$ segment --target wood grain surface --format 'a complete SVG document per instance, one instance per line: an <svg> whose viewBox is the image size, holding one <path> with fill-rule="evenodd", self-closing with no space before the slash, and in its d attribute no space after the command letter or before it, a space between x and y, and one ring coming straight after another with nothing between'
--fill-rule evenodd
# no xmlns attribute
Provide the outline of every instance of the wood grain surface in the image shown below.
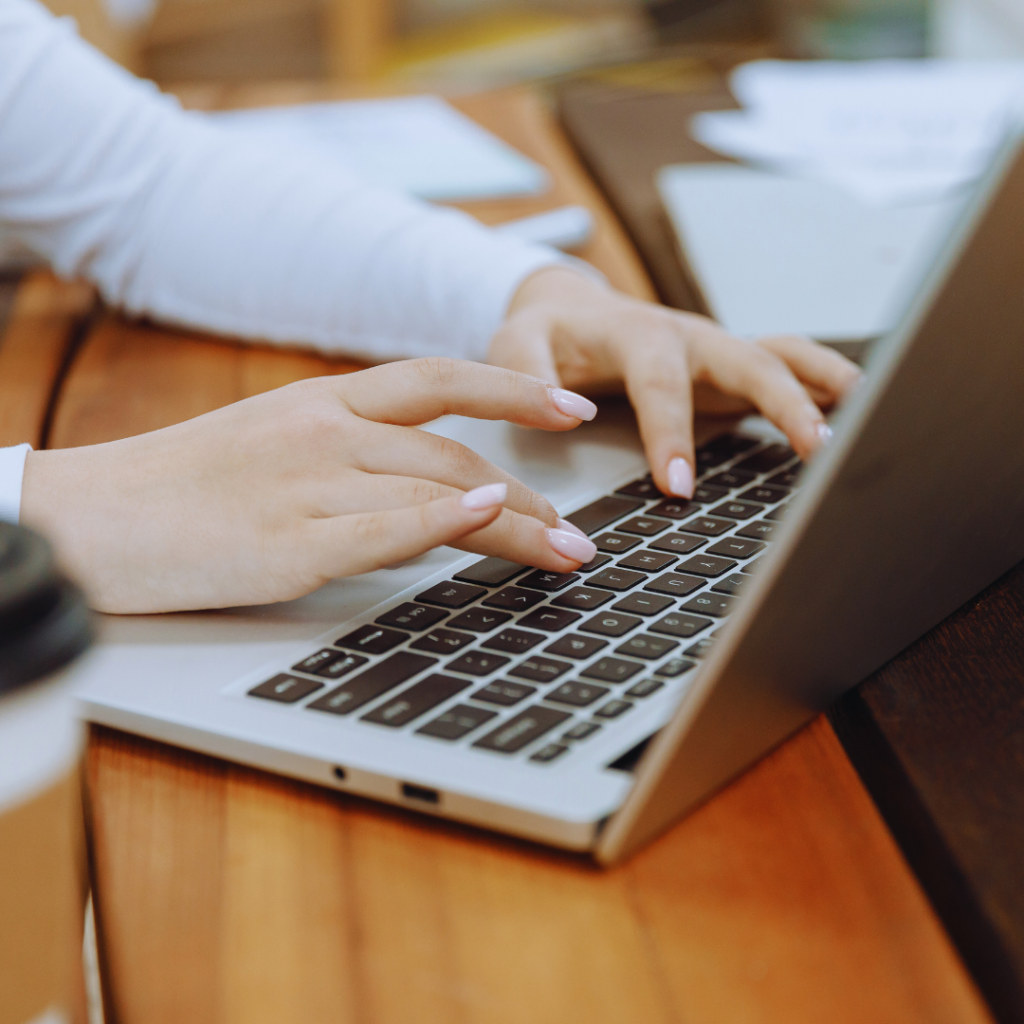
<svg viewBox="0 0 1024 1024"><path fill-rule="evenodd" d="M585 860L390 809L105 729L93 729L88 758L91 854L109 1017L114 1024L291 1024L406 1024L410 1021L464 1024L687 1022L982 1022L988 1012L825 719L819 719L642 854L615 871L600 872ZM298 377L348 368L310 355L253 348L132 324L110 316L86 340L65 381L51 436L55 445L90 443L149 430ZM559 183L548 204L582 200L596 207L608 247L589 253L612 280L642 295L647 287L634 256L535 98L510 92L492 101L466 101L467 109L550 166ZM484 218L509 211L479 207Z"/></svg>

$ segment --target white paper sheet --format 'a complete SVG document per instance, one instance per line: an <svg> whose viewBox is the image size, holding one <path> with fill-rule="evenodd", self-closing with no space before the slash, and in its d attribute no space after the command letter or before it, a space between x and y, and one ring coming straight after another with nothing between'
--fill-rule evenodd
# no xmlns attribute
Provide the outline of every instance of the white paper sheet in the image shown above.
<svg viewBox="0 0 1024 1024"><path fill-rule="evenodd" d="M314 150L379 183L430 200L464 200L540 194L549 187L548 172L436 96L420 96L314 104L213 113L207 115L226 127L267 138L296 150Z"/></svg>
<svg viewBox="0 0 1024 1024"><path fill-rule="evenodd" d="M758 61L739 67L731 77L732 90L745 109L699 114L692 121L693 138L722 154L780 171L833 183L870 204L893 205L934 200L953 193L980 176L1013 118L1020 116L1024 94L1024 62L976 62L936 60L815 62Z"/></svg>

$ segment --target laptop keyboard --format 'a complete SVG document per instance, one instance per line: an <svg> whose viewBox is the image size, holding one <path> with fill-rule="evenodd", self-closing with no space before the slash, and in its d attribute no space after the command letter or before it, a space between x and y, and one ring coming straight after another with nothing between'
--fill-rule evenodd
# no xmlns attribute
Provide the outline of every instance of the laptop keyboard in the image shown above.
<svg viewBox="0 0 1024 1024"><path fill-rule="evenodd" d="M349 716L373 729L383 727L545 765L567 757L589 738L616 726L646 697L686 687L782 519L802 466L791 448L740 434L724 435L697 449L697 484L692 501L663 496L647 475L565 517L594 540L599 553L574 573L547 572L495 558L485 558L400 603L248 691L248 697L304 707L309 713Z"/></svg>

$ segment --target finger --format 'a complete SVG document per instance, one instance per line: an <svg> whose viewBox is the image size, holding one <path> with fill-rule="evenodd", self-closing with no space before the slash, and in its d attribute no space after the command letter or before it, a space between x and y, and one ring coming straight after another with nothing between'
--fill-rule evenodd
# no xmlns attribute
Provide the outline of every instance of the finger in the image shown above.
<svg viewBox="0 0 1024 1024"><path fill-rule="evenodd" d="M385 424L371 424L374 439L372 464L359 465L366 473L412 478L428 479L465 492L491 482L505 482L509 491L504 505L512 510L541 520L549 526L555 527L558 516L550 502L508 473L459 442L423 431Z"/></svg>
<svg viewBox="0 0 1024 1024"><path fill-rule="evenodd" d="M502 419L523 425L552 430L568 430L596 415L596 406L585 398L532 377L502 368L447 358L429 358L403 361L376 367L354 374L324 378L351 410L360 416L381 422L404 425L419 425L449 413L485 419Z"/></svg>
<svg viewBox="0 0 1024 1024"><path fill-rule="evenodd" d="M690 370L685 349L677 337L671 333L658 340L625 348L623 371L626 390L637 416L639 428L655 483L663 493L689 498L693 495L695 472L692 387Z"/></svg>
<svg viewBox="0 0 1024 1024"><path fill-rule="evenodd" d="M773 336L757 340L758 345L772 352L783 360L821 406L832 404L846 396L860 381L863 373L858 366L834 350L804 337L794 336Z"/></svg>
<svg viewBox="0 0 1024 1024"><path fill-rule="evenodd" d="M695 376L712 383L722 391L748 399L767 418L786 434L797 453L807 459L823 442L829 434L822 412L785 362L773 353L759 346L746 343L722 331L703 332L693 337L691 349Z"/></svg>
<svg viewBox="0 0 1024 1024"><path fill-rule="evenodd" d="M488 361L493 364L540 379L556 386L561 386L561 379L552 350L549 330L540 325L517 324L504 327L493 337L488 354Z"/></svg>
<svg viewBox="0 0 1024 1024"><path fill-rule="evenodd" d="M365 573L412 558L441 545L450 544L490 523L500 515L505 486L498 484L477 489L459 497L448 497L413 506L308 521L308 554L316 559L317 570L327 579Z"/></svg>

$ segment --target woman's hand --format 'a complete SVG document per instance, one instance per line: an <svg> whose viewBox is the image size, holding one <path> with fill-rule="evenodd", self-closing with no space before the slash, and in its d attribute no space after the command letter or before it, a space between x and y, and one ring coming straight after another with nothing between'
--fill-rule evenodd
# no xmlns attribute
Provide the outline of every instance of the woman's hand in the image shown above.
<svg viewBox="0 0 1024 1024"><path fill-rule="evenodd" d="M371 571L446 543L554 571L569 571L595 555L594 544L559 518L547 501L462 445L413 428L448 413L509 421L550 430L570 430L596 412L591 402L536 379L493 367L444 358L392 363L357 373L302 381L158 431L106 444L30 453L26 464L21 521L50 537L65 568L84 584L95 608L110 612L155 612L264 603L299 597L333 578Z"/></svg>
<svg viewBox="0 0 1024 1024"><path fill-rule="evenodd" d="M560 386L596 393L625 388L636 413L656 485L665 493L691 498L694 484L693 414L736 414L755 408L785 432L799 456L807 459L829 434L822 412L840 400L861 377L857 367L837 353L801 337L766 338L752 344L736 338L707 318L632 299L572 269L554 266L535 273L521 285L512 302L505 323L492 340L488 362L534 376Z"/></svg>

